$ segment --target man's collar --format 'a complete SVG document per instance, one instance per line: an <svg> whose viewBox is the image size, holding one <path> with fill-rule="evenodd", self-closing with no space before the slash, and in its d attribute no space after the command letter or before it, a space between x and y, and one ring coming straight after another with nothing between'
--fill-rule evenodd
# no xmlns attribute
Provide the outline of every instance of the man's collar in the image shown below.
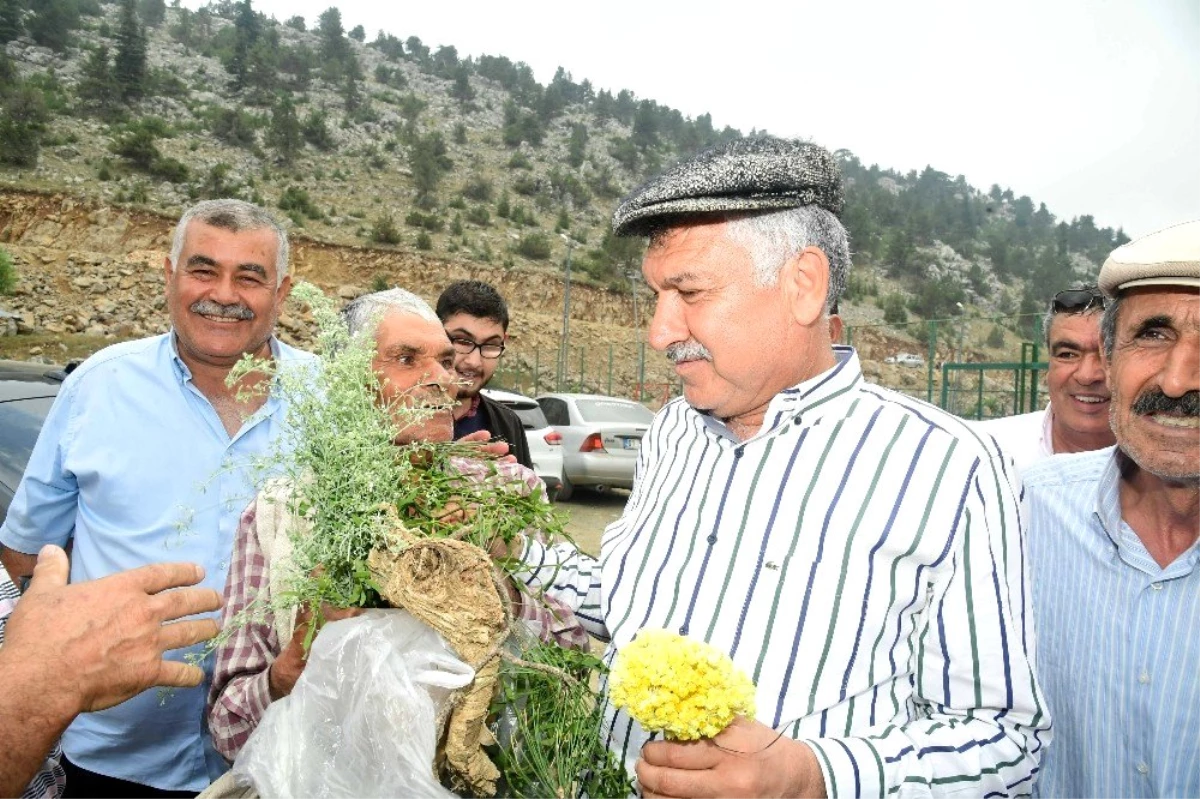
<svg viewBox="0 0 1200 799"><path fill-rule="evenodd" d="M1123 468L1133 464L1118 447L1114 446L1107 450L1109 456L1098 481L1095 511L1097 517L1121 559L1135 568L1160 579L1167 579L1190 572L1200 558L1200 543L1194 544L1189 552L1177 558L1164 569L1154 560L1137 534L1123 519L1120 500L1120 488Z"/></svg>
<svg viewBox="0 0 1200 799"><path fill-rule="evenodd" d="M192 376L190 369L181 357L179 353L177 332L172 328L168 335L168 340L172 362L177 376L181 382L190 381ZM280 342L273 334L268 341L271 361L279 361L281 354Z"/></svg>
<svg viewBox="0 0 1200 799"><path fill-rule="evenodd" d="M473 418L477 413L481 403L481 394L476 394L471 399L470 405L467 410L461 418Z"/></svg>
<svg viewBox="0 0 1200 799"><path fill-rule="evenodd" d="M831 402L856 387L862 380L861 364L853 347L838 345L833 347L835 366L780 392L771 399L766 410L762 427L748 441L770 434L782 424L789 423L796 424L801 419L807 424L823 415ZM725 437L733 437L728 428L723 422L710 415L704 415L705 424L713 431Z"/></svg>

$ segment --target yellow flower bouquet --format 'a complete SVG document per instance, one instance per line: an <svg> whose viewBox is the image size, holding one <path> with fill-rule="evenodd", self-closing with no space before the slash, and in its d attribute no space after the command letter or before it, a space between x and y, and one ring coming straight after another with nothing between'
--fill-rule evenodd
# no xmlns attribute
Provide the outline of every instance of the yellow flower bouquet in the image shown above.
<svg viewBox="0 0 1200 799"><path fill-rule="evenodd" d="M707 643L659 629L642 629L630 644L619 652L609 680L609 697L616 707L624 709L647 731L661 731L667 739L684 741L715 737L738 715L753 717L755 713L755 686L748 676L736 666L727 654Z"/></svg>

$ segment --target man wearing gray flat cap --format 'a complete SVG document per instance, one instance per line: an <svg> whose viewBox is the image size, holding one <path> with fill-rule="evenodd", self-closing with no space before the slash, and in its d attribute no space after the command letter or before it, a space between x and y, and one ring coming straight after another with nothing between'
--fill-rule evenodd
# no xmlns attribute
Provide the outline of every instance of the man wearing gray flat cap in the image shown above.
<svg viewBox="0 0 1200 799"><path fill-rule="evenodd" d="M1024 572L1024 541L1014 469L990 438L980 439L962 421L932 406L865 382L855 350L831 345L828 315L846 285L850 244L840 220L844 192L835 158L817 145L771 138L742 139L688 160L632 193L613 214L616 233L649 235L642 275L658 298L648 340L674 364L685 395L662 408L644 437L633 491L622 518L606 529L599 559L531 541L523 555L531 578L571 604L582 622L611 643L604 657L609 664L642 628L663 628L706 641L729 654L757 685L755 718L739 718L714 739L679 743L645 731L625 711L607 707L603 736L632 769L645 796L913 796L1027 794L1051 726L1033 670L1033 637Z"/></svg>
<svg viewBox="0 0 1200 799"><path fill-rule="evenodd" d="M1101 325L1102 355L1111 393L1110 420L1117 446L1093 452L1052 457L1033 466L1025 477L1031 574L1041 678L1055 723L1055 741L1045 757L1036 792L1042 796L1200 797L1200 499L1200 220L1171 227L1117 248L1103 265L1098 283L1109 299Z"/></svg>

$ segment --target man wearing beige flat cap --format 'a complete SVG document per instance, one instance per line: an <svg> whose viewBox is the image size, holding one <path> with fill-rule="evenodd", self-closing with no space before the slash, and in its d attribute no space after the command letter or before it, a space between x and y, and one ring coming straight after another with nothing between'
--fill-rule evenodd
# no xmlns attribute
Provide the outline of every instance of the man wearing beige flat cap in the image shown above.
<svg viewBox="0 0 1200 799"><path fill-rule="evenodd" d="M1116 249L1102 267L1098 286L1109 299L1101 326L1104 362L1111 396L1110 419L1117 445L1095 452L1057 456L1034 465L1025 476L1031 575L1038 643L1038 672L1055 724L1055 741L1044 757L1036 793L1042 796L1200 796L1200 522L1200 220L1170 227Z"/></svg>

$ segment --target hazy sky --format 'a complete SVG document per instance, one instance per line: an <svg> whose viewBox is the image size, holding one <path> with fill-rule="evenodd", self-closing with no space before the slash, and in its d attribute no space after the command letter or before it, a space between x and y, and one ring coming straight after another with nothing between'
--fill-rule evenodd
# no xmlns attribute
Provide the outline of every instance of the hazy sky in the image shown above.
<svg viewBox="0 0 1200 799"><path fill-rule="evenodd" d="M321 11L336 3L347 30L362 23L371 41L380 28L403 39L416 34L427 46L454 45L461 56L489 53L528 63L544 85L560 64L578 81L589 78L596 88L626 89L692 116L710 112L716 125L810 139L831 149L849 148L864 162L904 171L931 166L985 190L994 182L1045 203L1060 220L1090 212L1099 226L1122 226L1133 236L1200 216L1200 2L1189 0L1022 0L988 3L934 1L722 3L609 0L594 4L542 0L386 2L359 0L254 0L254 7L281 20L300 13L313 28Z"/></svg>

